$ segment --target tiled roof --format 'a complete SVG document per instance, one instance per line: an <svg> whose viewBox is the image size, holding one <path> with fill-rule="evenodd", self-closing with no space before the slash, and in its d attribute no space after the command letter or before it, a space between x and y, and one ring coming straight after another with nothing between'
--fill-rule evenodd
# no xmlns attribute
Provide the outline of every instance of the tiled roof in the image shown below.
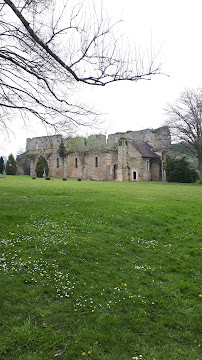
<svg viewBox="0 0 202 360"><path fill-rule="evenodd" d="M131 142L132 146L143 156L141 157L148 158L160 158L160 156L154 152L152 148L148 143L144 142L133 142L135 141Z"/></svg>

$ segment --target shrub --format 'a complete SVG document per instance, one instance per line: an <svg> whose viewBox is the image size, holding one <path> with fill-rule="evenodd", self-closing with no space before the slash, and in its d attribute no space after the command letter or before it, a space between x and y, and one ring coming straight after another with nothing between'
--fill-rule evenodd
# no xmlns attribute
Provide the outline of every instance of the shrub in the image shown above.
<svg viewBox="0 0 202 360"><path fill-rule="evenodd" d="M191 183L195 182L197 178L197 174L195 170L191 168L190 168L189 164L185 158L185 157L178 159L167 157L165 165L165 168L167 180L169 182L189 183Z"/></svg>
<svg viewBox="0 0 202 360"><path fill-rule="evenodd" d="M49 172L48 164L45 158L41 155L40 156L36 164L35 172L36 172L37 177L41 178L42 176L43 178L44 172L46 177L48 176Z"/></svg>
<svg viewBox="0 0 202 360"><path fill-rule="evenodd" d="M8 160L6 164L6 174L9 175L16 175L17 171L16 161L15 160L12 154L10 154Z"/></svg>
<svg viewBox="0 0 202 360"><path fill-rule="evenodd" d="M3 157L0 157L0 172L2 175L4 167L4 162Z"/></svg>

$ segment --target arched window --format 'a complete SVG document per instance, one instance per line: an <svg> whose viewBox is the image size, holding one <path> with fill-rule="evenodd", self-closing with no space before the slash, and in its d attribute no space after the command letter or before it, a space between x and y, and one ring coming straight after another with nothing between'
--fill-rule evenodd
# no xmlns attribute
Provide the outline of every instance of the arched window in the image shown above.
<svg viewBox="0 0 202 360"><path fill-rule="evenodd" d="M75 168L78 168L78 160L79 159L75 158Z"/></svg>
<svg viewBox="0 0 202 360"><path fill-rule="evenodd" d="M98 157L95 157L95 167L98 167Z"/></svg>
<svg viewBox="0 0 202 360"><path fill-rule="evenodd" d="M57 168L59 168L59 158L57 158L56 163Z"/></svg>
<svg viewBox="0 0 202 360"><path fill-rule="evenodd" d="M133 171L133 179L134 181L137 180L137 175L136 171Z"/></svg>

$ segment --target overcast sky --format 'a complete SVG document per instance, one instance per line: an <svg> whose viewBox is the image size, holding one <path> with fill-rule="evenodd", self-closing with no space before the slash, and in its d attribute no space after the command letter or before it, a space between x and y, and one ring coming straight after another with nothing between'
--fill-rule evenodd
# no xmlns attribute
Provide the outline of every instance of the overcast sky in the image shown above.
<svg viewBox="0 0 202 360"><path fill-rule="evenodd" d="M201 37L202 33L201 24L202 0L107 0L103 0L104 7L111 18L124 20L120 25L120 30L129 40L131 49L138 47L147 52L152 48L153 54L158 53L156 62L161 64L161 72L167 75L156 75L151 81L141 80L136 83L117 83L111 84L107 87L99 88L86 87L82 89L81 94L86 102L90 101L93 106L104 113L103 118L106 122L105 129L106 134L122 131L150 128L156 128L163 125L166 119L163 110L167 103L172 103L186 87L195 88L202 86L202 42ZM11 137L12 142L10 144L2 139L0 134L0 150L2 154L9 155L12 151L14 155L20 148L25 149L26 137L32 137L46 135L45 130L36 124L28 129L20 129L15 131L15 139Z"/></svg>

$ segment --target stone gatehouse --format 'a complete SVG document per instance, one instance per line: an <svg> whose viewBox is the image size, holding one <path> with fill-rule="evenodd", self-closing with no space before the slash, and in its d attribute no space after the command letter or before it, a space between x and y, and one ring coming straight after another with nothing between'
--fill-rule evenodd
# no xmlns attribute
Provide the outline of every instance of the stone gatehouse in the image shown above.
<svg viewBox="0 0 202 360"><path fill-rule="evenodd" d="M86 179L101 181L110 181L114 180L121 181L165 181L165 176L163 166L165 155L169 150L171 143L171 137L168 127L165 126L157 129L147 129L139 131L128 131L124 133L117 133L109 135L107 140L105 135L92 135L87 138L82 137L68 138L64 138L60 135L47 136L43 137L28 138L27 140L25 153L17 157L17 173L20 175L35 175L35 170L36 162L41 154L45 157L49 166L49 175L52 177L64 177ZM64 159L59 156L59 147L62 140L66 149L66 155Z"/></svg>

